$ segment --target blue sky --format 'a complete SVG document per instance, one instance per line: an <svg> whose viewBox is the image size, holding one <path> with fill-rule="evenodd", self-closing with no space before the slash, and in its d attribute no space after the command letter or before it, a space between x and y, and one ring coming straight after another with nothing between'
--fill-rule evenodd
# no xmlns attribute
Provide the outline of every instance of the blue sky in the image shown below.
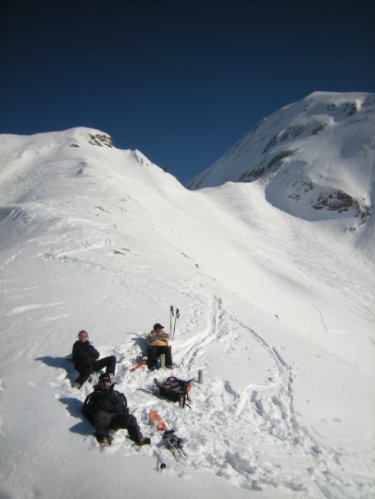
<svg viewBox="0 0 375 499"><path fill-rule="evenodd" d="M155 163L171 172L184 184L215 161L258 121L285 105L301 99L313 91L354 91L375 92L375 18L373 2L362 0L344 2L332 0L308 2L296 1L188 0L2 0L0 11L0 133L28 134L60 130L78 126L92 127L110 133L117 148L138 148Z"/></svg>

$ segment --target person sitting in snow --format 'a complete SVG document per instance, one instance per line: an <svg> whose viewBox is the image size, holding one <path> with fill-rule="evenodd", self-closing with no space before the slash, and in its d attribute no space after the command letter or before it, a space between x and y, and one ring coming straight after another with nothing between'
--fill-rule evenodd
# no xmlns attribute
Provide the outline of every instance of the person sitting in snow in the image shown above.
<svg viewBox="0 0 375 499"><path fill-rule="evenodd" d="M158 368L158 359L161 354L165 354L165 361L167 369L173 367L171 348L168 344L169 339L169 335L163 331L164 327L160 323L156 323L153 327L153 330L149 334L147 338L147 364L149 369L153 370Z"/></svg>
<svg viewBox="0 0 375 499"><path fill-rule="evenodd" d="M74 343L72 353L73 361L75 369L79 372L79 375L73 384L74 387L79 389L87 380L93 372L97 372L105 367L107 375L108 374L114 375L116 367L116 360L115 356L109 356L102 359L98 360L100 354L89 341L89 337L87 331L81 330L78 334L78 340Z"/></svg>
<svg viewBox="0 0 375 499"><path fill-rule="evenodd" d="M82 407L82 413L94 426L95 430L94 434L101 447L108 447L110 444L109 430L127 429L130 439L140 446L151 444L150 438L143 436L134 415L130 414L127 404L127 400L124 394L114 390L115 383L112 384L110 376L104 373L100 375L98 384L94 387L94 391L87 396Z"/></svg>

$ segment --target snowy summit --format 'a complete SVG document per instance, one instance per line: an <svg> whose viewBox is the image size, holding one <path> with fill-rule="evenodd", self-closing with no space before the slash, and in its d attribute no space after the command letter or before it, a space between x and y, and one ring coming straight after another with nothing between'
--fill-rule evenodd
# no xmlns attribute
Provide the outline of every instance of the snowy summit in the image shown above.
<svg viewBox="0 0 375 499"><path fill-rule="evenodd" d="M341 94L317 92L296 103L286 106L258 124L240 140L221 158L191 182L189 187L193 189L219 185L227 181L240 182L252 182L259 181L266 186L265 191L266 198L272 205L293 215L310 221L337 218L337 214L354 215L358 219L349 229L354 230L368 219L372 210L373 139L375 128L374 118L375 98L373 94L347 93Z"/></svg>
<svg viewBox="0 0 375 499"><path fill-rule="evenodd" d="M138 151L118 150L106 132L84 128L26 136L0 135L0 253L2 330L0 384L1 498L122 498L188 499L226 498L295 499L372 498L375 494L375 396L373 388L375 379L374 170L375 95L315 93L268 116L207 170L191 181L189 190ZM116 356L116 389L124 393L144 435L151 438L151 446L136 447L123 429L111 434L111 446L100 451L90 423L81 415L81 405L94 386L88 381L79 390L71 385L77 375L70 359L72 345L84 328L101 356ZM175 327L172 368L149 371L146 367L130 370L143 349L144 339L157 321L164 325L167 333ZM157 396L154 381L172 375L192 381L190 409ZM186 458L177 462L162 444L161 434L148 418L154 408L184 441ZM161 471L160 459L167 464Z"/></svg>

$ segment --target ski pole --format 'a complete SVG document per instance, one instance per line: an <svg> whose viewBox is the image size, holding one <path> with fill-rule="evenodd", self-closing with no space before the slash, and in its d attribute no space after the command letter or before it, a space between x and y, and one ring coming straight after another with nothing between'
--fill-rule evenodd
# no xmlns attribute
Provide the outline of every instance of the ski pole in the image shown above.
<svg viewBox="0 0 375 499"><path fill-rule="evenodd" d="M174 316L173 307L171 304L170 309L170 335L171 337L172 329L172 317Z"/></svg>
<svg viewBox="0 0 375 499"><path fill-rule="evenodd" d="M179 315L179 310L177 307L176 310L174 325L173 330L172 339L174 339L175 330L176 324L177 318L178 320L180 313Z"/></svg>

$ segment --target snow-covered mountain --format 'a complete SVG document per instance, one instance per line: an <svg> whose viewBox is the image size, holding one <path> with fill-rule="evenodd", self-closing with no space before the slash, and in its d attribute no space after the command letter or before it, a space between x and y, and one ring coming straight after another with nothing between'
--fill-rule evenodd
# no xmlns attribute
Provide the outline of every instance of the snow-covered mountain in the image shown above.
<svg viewBox="0 0 375 499"><path fill-rule="evenodd" d="M375 95L363 93L331 93L315 92L302 100L284 107L263 120L241 139L221 158L190 182L189 187L193 189L220 185L228 181L237 182L258 182L264 185L267 200L276 207L298 217L313 221L344 218L344 228L353 231L368 221L374 204L374 148L375 126ZM372 219L364 233L372 232L368 245L372 245L373 225Z"/></svg>
<svg viewBox="0 0 375 499"><path fill-rule="evenodd" d="M1 498L98 498L108 494L113 498L225 498L371 498L375 492L375 435L374 420L375 334L373 238L371 204L373 200L373 163L351 171L352 182L339 179L337 156L331 155L336 180L329 183L327 169L322 165L320 186L346 193L359 202L346 211L317 210L304 200L294 200L294 211L276 205L283 199L270 188L292 156L270 175L251 182L229 182L215 187L190 191L138 151L116 149L106 132L78 127L67 131L24 136L0 135L0 264L1 302L0 432ZM102 355L117 355L118 389L123 390L144 434L152 436L152 448L135 448L121 431L114 434L111 448L100 453L89 423L80 417L81 403L92 388L88 383L80 391L70 387L75 374L67 356L80 329L85 328ZM159 379L171 374L194 379L202 369L204 384L193 383L191 409L182 409L150 393L155 375L144 369L129 371L153 322L161 322L170 330L170 305L181 310L172 344L175 369L155 373ZM160 436L148 423L148 412L155 407L186 441L187 462L170 462L162 473L157 466ZM311 147L316 163L305 153L314 181L319 175L316 150ZM364 144L367 130L359 120L358 144ZM370 158L370 144L358 148L358 157ZM355 193L362 185L367 171L363 203ZM300 180L306 177L308 169L300 167ZM332 151L338 143L332 133ZM346 150L354 151L354 138ZM361 110L369 96L361 98Z"/></svg>

